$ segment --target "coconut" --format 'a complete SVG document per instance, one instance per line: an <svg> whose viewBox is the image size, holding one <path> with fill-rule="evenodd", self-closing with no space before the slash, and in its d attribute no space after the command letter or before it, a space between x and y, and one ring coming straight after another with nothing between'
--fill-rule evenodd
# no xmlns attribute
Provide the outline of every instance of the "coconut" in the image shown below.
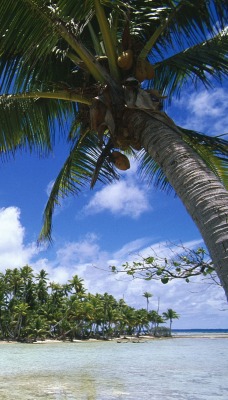
<svg viewBox="0 0 228 400"><path fill-rule="evenodd" d="M125 51L119 56L117 61L118 65L121 69L128 70L132 67L133 61L133 51L130 49Z"/></svg>
<svg viewBox="0 0 228 400"><path fill-rule="evenodd" d="M155 74L153 66L147 61L145 60L138 60L136 65L135 74L135 78L140 82L141 82L147 79L153 79Z"/></svg>
<svg viewBox="0 0 228 400"><path fill-rule="evenodd" d="M113 151L111 155L112 160L115 166L120 170L126 170L130 168L130 163L128 158L123 154L117 151Z"/></svg>

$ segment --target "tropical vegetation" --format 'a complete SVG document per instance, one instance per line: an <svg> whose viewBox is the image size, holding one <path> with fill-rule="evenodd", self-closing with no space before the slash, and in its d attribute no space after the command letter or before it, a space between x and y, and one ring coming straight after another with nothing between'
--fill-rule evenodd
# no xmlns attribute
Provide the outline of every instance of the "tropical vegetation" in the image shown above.
<svg viewBox="0 0 228 400"><path fill-rule="evenodd" d="M69 155L54 183L44 214L44 223L40 239L51 239L53 209L66 195L78 193L88 182L93 188L97 180L106 183L118 178L118 170L124 171L130 167L129 157L136 157L140 164L140 172L158 187L168 190L172 187L183 203L199 229L211 256L217 274L228 297L228 239L227 218L228 210L227 139L220 137L214 137L178 127L162 109L164 98L168 97L169 102L190 84L191 89L201 83L207 88L213 87L213 82L221 82L228 72L227 54L228 50L227 19L228 5L226 0L49 0L0 0L0 79L1 83L0 102L0 147L3 160L21 149L35 150L41 155L52 152L56 137L63 134L70 145Z"/></svg>
<svg viewBox="0 0 228 400"><path fill-rule="evenodd" d="M63 340L86 339L90 338L105 339L127 335L136 335L145 334L170 336L171 332L168 327L163 326L167 318L166 314L160 315L156 310L136 309L127 305L123 299L118 300L108 293L100 294L94 294L88 293L84 286L84 280L75 275L63 285L49 280L46 270L42 269L39 273L35 273L31 267L27 265L21 268L6 269L5 273L0 273L0 340L34 341L48 339L59 339Z"/></svg>

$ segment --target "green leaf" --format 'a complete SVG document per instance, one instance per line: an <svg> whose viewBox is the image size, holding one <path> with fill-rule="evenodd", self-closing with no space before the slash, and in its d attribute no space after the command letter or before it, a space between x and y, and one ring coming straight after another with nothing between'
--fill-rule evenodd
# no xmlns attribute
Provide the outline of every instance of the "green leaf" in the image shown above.
<svg viewBox="0 0 228 400"><path fill-rule="evenodd" d="M153 257L147 257L145 260L146 264L152 264L154 262L155 258Z"/></svg>
<svg viewBox="0 0 228 400"><path fill-rule="evenodd" d="M161 281L163 284L167 284L169 282L169 278L167 277L165 277L161 279Z"/></svg>

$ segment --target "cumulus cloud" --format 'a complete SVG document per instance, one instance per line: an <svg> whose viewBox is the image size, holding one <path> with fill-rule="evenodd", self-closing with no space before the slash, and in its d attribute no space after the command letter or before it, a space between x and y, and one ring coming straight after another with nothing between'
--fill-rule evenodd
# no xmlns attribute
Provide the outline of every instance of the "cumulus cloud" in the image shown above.
<svg viewBox="0 0 228 400"><path fill-rule="evenodd" d="M85 214L96 214L104 211L108 211L115 215L124 216L128 216L133 218L137 218L143 213L149 210L150 207L146 191L143 187L140 187L135 184L129 182L124 180L121 180L105 187L96 193L84 209Z"/></svg>
<svg viewBox="0 0 228 400"><path fill-rule="evenodd" d="M25 228L21 225L20 218L20 210L16 207L10 207L6 208L0 208L0 224L1 228L0 233L0 267L2 272L6 268L10 268L21 267L25 265L30 263L32 257L38 253L37 247L35 243L31 243L28 245L24 245L25 232Z"/></svg>
<svg viewBox="0 0 228 400"><path fill-rule="evenodd" d="M228 113L227 94L225 88L220 87L209 91L205 89L200 91L191 93L182 97L179 101L175 101L174 105L178 112L174 122L180 125L192 129L215 135L218 134L226 133L226 127L228 124Z"/></svg>
<svg viewBox="0 0 228 400"><path fill-rule="evenodd" d="M196 116L202 118L208 118L208 117L212 118L216 117L217 118L224 116L227 110L227 96L224 89L218 88L211 92L206 90L202 91L198 94L195 93L190 96L189 99L187 108Z"/></svg>
<svg viewBox="0 0 228 400"><path fill-rule="evenodd" d="M85 238L78 242L72 242L68 243L62 248L57 251L57 259L62 261L60 262L64 263L68 263L67 264L72 261L82 262L90 262L94 259L94 255L96 257L99 251L99 247L97 243L97 237L96 235L91 233L91 234L86 235Z"/></svg>

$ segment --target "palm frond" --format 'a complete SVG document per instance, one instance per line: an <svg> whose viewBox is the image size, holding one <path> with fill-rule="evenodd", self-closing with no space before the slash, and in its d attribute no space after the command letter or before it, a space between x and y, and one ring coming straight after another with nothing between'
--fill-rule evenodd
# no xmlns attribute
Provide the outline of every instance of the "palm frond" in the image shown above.
<svg viewBox="0 0 228 400"><path fill-rule="evenodd" d="M0 3L0 34L1 38L0 43L0 53L17 56L21 57L22 53L23 53L25 63L28 59L31 66L38 58L39 61L44 60L46 55L51 53L52 49L56 46L59 36L58 32L53 29L52 25L45 16L43 12L44 3L40 0L31 1L27 0L22 0L8 1L2 0Z"/></svg>
<svg viewBox="0 0 228 400"><path fill-rule="evenodd" d="M210 1L204 0L181 0L177 1L167 0L132 0L127 3L132 8L131 12L132 30L143 39L144 45L142 49L143 56L150 55L157 57L159 55L163 60L174 49L178 47L183 50L187 47L193 46L213 36L221 30L225 29L227 25L228 8L226 0L214 0Z"/></svg>
<svg viewBox="0 0 228 400"><path fill-rule="evenodd" d="M61 15L62 16L69 16L69 19L75 18L77 20L84 20L87 18L88 14L92 12L94 14L95 10L94 5L94 0L86 0L82 2L83 1L77 0L59 0L58 3L58 8ZM125 8L127 6L125 1L119 0L100 0L101 5L107 7L105 8L109 8L109 12L113 9L118 9L121 7Z"/></svg>
<svg viewBox="0 0 228 400"><path fill-rule="evenodd" d="M3 0L0 5L0 54L4 55L8 58L16 57L20 59L22 63L26 65L30 72L34 69L36 65L45 65L45 60L48 55L52 54L55 49L59 47L65 49L66 55L68 46L80 57L96 80L100 81L104 80L101 67L95 63L93 57L77 38L77 36L80 32L77 23L73 21L71 24L65 20L61 20L59 16L59 9L41 0L16 0L13 3L13 11L10 7L11 2L7 2ZM14 64L14 70L16 73L16 67ZM62 41L65 44L61 45Z"/></svg>
<svg viewBox="0 0 228 400"><path fill-rule="evenodd" d="M77 138L69 156L63 166L52 188L44 213L44 220L42 229L39 237L39 241L47 240L51 241L52 222L54 210L57 205L59 205L61 200L70 195L78 195L82 187L91 182L97 163L102 151L98 145L97 136L90 132L86 132L81 136L78 131ZM102 166L99 170L99 174L96 178L103 183L113 182L113 179L118 179L118 175L111 165L109 164L108 160L103 160Z"/></svg>
<svg viewBox="0 0 228 400"><path fill-rule="evenodd" d="M28 99L14 98L11 96L0 96L0 118L1 122L0 127L0 143L1 157L6 157L13 153L18 149L26 149L30 151L35 150L41 155L51 151L56 133L65 132L67 128L66 120L70 121L74 117L76 110L75 103L69 102L64 102L60 100L49 100L40 98L34 99ZM56 130L58 125L59 132Z"/></svg>
<svg viewBox="0 0 228 400"><path fill-rule="evenodd" d="M197 83L201 82L207 87L211 87L213 84L213 79L221 81L223 77L228 76L228 65L227 61L228 47L228 30L217 35L212 39L201 43L182 52L176 54L159 63L155 64L155 71L154 88L167 94L170 100L173 94L179 95L183 85L188 83L197 86Z"/></svg>

